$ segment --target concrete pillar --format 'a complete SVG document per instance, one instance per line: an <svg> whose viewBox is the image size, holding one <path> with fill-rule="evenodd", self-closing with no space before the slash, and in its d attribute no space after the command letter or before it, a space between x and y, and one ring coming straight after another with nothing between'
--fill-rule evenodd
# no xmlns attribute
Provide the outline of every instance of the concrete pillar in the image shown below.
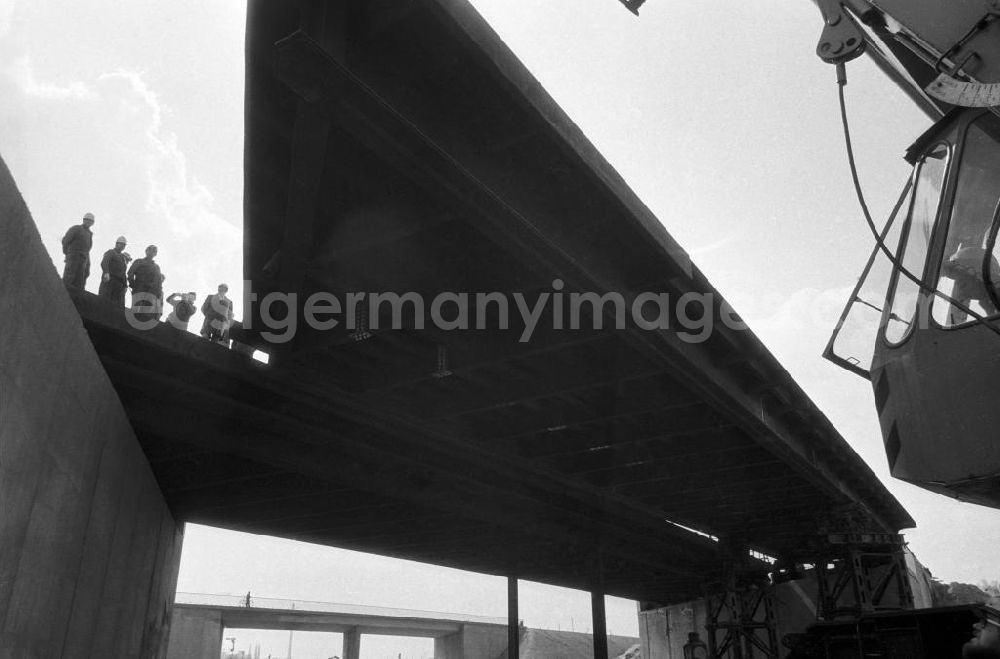
<svg viewBox="0 0 1000 659"><path fill-rule="evenodd" d="M167 659L218 659L222 647L224 628L221 612L215 611L183 608L179 606L175 607L170 632L170 639Z"/></svg>
<svg viewBox="0 0 1000 659"><path fill-rule="evenodd" d="M458 632L447 636L435 638L434 647L434 659L465 659L463 651L464 643L463 632Z"/></svg>
<svg viewBox="0 0 1000 659"><path fill-rule="evenodd" d="M593 654L594 659L608 659L608 644L606 626L606 614L604 594L605 587L604 583L603 560L602 552L598 551L594 561L592 581L593 585L591 589Z"/></svg>
<svg viewBox="0 0 1000 659"><path fill-rule="evenodd" d="M357 627L353 627L343 633L343 650L342 659L360 659L361 634Z"/></svg>
<svg viewBox="0 0 1000 659"><path fill-rule="evenodd" d="M0 210L3 238L0 242L0 502L0 655L16 657L165 657L171 608L180 555L181 533L164 502L155 479L116 394L100 362L6 166L0 160Z"/></svg>
<svg viewBox="0 0 1000 659"><path fill-rule="evenodd" d="M463 626L461 633L462 642L461 659L494 659L503 655L507 647L508 642L506 625L480 625L468 624Z"/></svg>
<svg viewBox="0 0 1000 659"><path fill-rule="evenodd" d="M605 603L603 589L592 591L591 596L592 601L593 637L593 655L595 659L608 659L608 645L606 627L606 618Z"/></svg>
<svg viewBox="0 0 1000 659"><path fill-rule="evenodd" d="M516 659L520 656L519 649L519 634L520 630L518 606L518 579L513 576L508 576L508 613L507 630L508 634L507 655L508 659Z"/></svg>

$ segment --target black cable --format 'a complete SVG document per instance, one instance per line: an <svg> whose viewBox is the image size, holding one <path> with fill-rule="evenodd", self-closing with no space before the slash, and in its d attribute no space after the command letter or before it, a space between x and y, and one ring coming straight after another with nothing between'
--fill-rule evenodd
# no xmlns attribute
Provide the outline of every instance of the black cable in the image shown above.
<svg viewBox="0 0 1000 659"><path fill-rule="evenodd" d="M922 290L940 298L962 311L987 327L996 334L1000 335L1000 330L981 316L963 304L936 289L926 285L903 265L889 249L886 245L872 219L861 188L854 157L847 116L844 89L846 82L846 74L842 64L837 64L839 103L849 165L855 190L867 225L874 238L877 245L893 265L897 271L908 278ZM904 226L904 230L909 228Z"/></svg>

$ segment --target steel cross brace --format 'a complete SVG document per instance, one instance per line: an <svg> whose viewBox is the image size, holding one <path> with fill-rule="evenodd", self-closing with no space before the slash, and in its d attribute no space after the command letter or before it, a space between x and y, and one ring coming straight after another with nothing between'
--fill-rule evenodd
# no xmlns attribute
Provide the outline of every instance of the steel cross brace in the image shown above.
<svg viewBox="0 0 1000 659"><path fill-rule="evenodd" d="M716 659L778 659L778 646L773 607L771 587L731 588L721 592L709 593L706 598L708 609L707 631L710 656Z"/></svg>
<svg viewBox="0 0 1000 659"><path fill-rule="evenodd" d="M819 605L818 618L829 620L883 610L897 610L913 608L913 597L908 579L901 539L883 542L845 542L839 537L831 536L832 543L828 545L828 551L816 565ZM882 540L882 538L854 538L865 540Z"/></svg>

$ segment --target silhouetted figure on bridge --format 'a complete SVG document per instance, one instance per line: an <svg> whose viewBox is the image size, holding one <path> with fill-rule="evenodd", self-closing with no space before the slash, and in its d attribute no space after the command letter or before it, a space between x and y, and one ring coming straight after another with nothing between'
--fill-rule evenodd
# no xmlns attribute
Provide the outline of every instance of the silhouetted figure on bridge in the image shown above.
<svg viewBox="0 0 1000 659"><path fill-rule="evenodd" d="M218 286L217 293L207 296L201 308L205 318L200 334L206 338L222 345L228 346L229 340L229 330L233 321L233 303L226 295L229 287L224 283Z"/></svg>
<svg viewBox="0 0 1000 659"><path fill-rule="evenodd" d="M196 296L196 292L189 292L187 293L174 293L166 298L166 303L172 305L173 309L167 318L167 322L178 329L186 331L188 328L188 321L194 314L196 310L195 302Z"/></svg>
<svg viewBox="0 0 1000 659"><path fill-rule="evenodd" d="M103 256L101 263L102 275L99 291L100 296L110 300L120 307L124 307L127 284L126 272L128 265L132 258L124 249L126 245L126 240L124 236L119 236L115 243L115 247L106 251Z"/></svg>
<svg viewBox="0 0 1000 659"><path fill-rule="evenodd" d="M162 284L164 279L159 266L154 260L158 253L156 245L150 245L145 250L146 256L133 262L127 273L127 280L132 292L132 309L137 319L142 321L154 319L158 320L162 312Z"/></svg>
<svg viewBox="0 0 1000 659"><path fill-rule="evenodd" d="M94 215L88 212L83 216L82 223L74 226L69 229L62 239L62 247L65 258L65 264L63 278L65 285L70 288L84 289L89 272L90 261L89 254L92 247L93 237L91 229L95 220Z"/></svg>

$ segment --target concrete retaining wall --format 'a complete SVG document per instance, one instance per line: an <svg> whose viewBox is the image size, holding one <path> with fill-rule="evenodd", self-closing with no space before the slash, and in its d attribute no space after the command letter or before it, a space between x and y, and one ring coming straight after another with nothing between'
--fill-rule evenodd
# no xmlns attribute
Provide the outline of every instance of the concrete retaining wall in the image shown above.
<svg viewBox="0 0 1000 659"><path fill-rule="evenodd" d="M181 533L165 505L156 482L117 397L97 357L6 166L0 160L0 656L5 658L94 657L164 657L181 544Z"/></svg>

